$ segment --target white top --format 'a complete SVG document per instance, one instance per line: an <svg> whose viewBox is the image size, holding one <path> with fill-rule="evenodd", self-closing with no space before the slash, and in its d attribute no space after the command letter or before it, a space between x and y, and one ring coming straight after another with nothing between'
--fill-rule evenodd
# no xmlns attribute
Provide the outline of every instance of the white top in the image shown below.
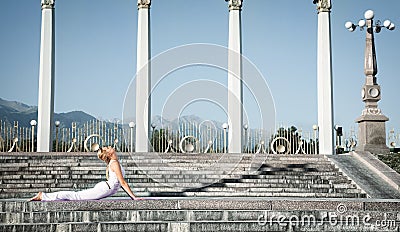
<svg viewBox="0 0 400 232"><path fill-rule="evenodd" d="M116 173L110 169L110 166L112 162L117 161L115 160L111 160L108 165L108 168L109 176L107 181L110 186L111 189L118 190L120 187L121 186L118 180ZM121 165L120 166L122 172L122 176L125 176L125 171Z"/></svg>

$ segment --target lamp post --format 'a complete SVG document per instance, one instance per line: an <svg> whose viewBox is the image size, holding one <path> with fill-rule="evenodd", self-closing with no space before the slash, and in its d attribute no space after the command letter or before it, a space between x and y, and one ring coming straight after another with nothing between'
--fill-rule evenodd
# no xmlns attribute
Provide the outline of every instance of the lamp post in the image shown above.
<svg viewBox="0 0 400 232"><path fill-rule="evenodd" d="M314 147L314 151L315 153L313 154L317 154L318 153L317 146L318 148L317 139L318 129L319 129L318 125L314 124L312 127L314 132L313 136L314 138L314 143L315 143Z"/></svg>
<svg viewBox="0 0 400 232"><path fill-rule="evenodd" d="M37 124L37 121L36 120L32 120L30 121L31 129L31 138L32 136L31 141L31 152L34 152L34 128Z"/></svg>
<svg viewBox="0 0 400 232"><path fill-rule="evenodd" d="M130 152L133 153L133 140L134 142L133 138L134 132L135 122L131 122L129 123L130 131Z"/></svg>
<svg viewBox="0 0 400 232"><path fill-rule="evenodd" d="M362 30L366 29L366 43L364 61L364 72L366 76L364 85L361 92L362 100L365 104L365 106L360 117L355 120L359 124L358 135L358 144L356 148L357 151L368 151L372 153L386 153L390 151L386 145L386 139L385 122L389 120L381 111L378 107L378 102L381 98L381 89L377 82L376 74L378 73L377 65L374 38L374 32L379 33L384 28L391 30L395 30L395 25L387 19L382 23L378 19L374 25L374 12L371 10L367 10L364 15L365 19L359 20L358 25L355 25L351 22L346 22L345 26L351 33L358 27Z"/></svg>
<svg viewBox="0 0 400 232"><path fill-rule="evenodd" d="M56 131L56 146L55 144L56 148L56 152L58 152L58 135L59 131L60 121L55 121Z"/></svg>
<svg viewBox="0 0 400 232"><path fill-rule="evenodd" d="M247 153L248 151L248 138L247 134L248 126L247 124L243 125L244 133L245 142L244 140L245 146L244 153Z"/></svg>
<svg viewBox="0 0 400 232"><path fill-rule="evenodd" d="M223 150L225 154L227 151L227 144L226 137L226 133L228 126L228 124L227 123L223 123L222 125L223 131L224 129L223 140L223 147L224 145Z"/></svg>
<svg viewBox="0 0 400 232"><path fill-rule="evenodd" d="M155 136L154 132L156 127L156 124L155 123L151 123L152 131L152 142L153 152L155 152Z"/></svg>
<svg viewBox="0 0 400 232"><path fill-rule="evenodd" d="M341 139L343 135L343 130L342 126L338 125L335 125L336 137L336 153L339 154L343 153L342 148L341 150L342 146L342 142Z"/></svg>

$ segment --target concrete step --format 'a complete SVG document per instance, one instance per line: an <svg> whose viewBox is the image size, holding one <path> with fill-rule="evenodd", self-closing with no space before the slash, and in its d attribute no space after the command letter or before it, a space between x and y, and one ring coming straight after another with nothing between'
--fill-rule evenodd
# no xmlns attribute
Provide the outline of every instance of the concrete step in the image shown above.
<svg viewBox="0 0 400 232"><path fill-rule="evenodd" d="M111 208L114 211L151 210L149 211L176 210L224 210L244 210L251 211L255 210L264 211L272 210L281 211L288 211L300 212L310 210L325 210L336 211L339 206L345 206L346 212L359 211L397 212L400 207L400 199L387 200L371 199L297 199L285 198L281 199L269 198L222 198L218 199L212 198L150 198L137 201L133 201L127 198L115 198L111 197L103 200L87 201L65 201L43 202L27 202L22 199L6 200L0 200L0 206L1 212L19 213L42 212L50 212L69 211L73 212L82 211L110 211Z"/></svg>
<svg viewBox="0 0 400 232"><path fill-rule="evenodd" d="M0 213L0 224L42 224L92 222L100 222L104 223L109 222L134 222L139 223L162 222L226 222L258 222L260 216L273 216L267 214L273 212L266 210L217 210L219 209L205 211L201 210L142 210L116 210L110 211L106 210L92 211L88 210L84 211L65 211L61 210L57 211L21 212L4 212ZM300 218L308 214L312 215L313 211L296 211L292 210L291 215ZM329 211L322 210L319 214L313 216L320 222ZM375 216L384 217L384 212L374 212ZM395 219L396 214L387 215L387 219L391 220ZM284 214L289 212L281 211L274 211L274 214ZM362 215L357 211L348 211L353 215Z"/></svg>
<svg viewBox="0 0 400 232"><path fill-rule="evenodd" d="M321 176L315 175L293 176L279 175L281 174L271 175L265 175L247 174L241 175L237 174L231 175L202 175L198 174L176 175L162 175L128 174L124 177L133 181L149 180L150 179L165 179L165 181L183 181L187 180L190 181L201 179L203 178L220 180L221 178L228 181L230 180L234 181L239 178L245 182L262 182L266 182L273 183L278 182L297 183L319 181L329 183L333 181L337 181L337 183L345 183L349 180L343 176ZM18 183L23 183L27 181L36 182L42 181L46 182L50 179L57 179L60 181L81 180L103 180L105 177L105 172L86 174L73 175L71 174L54 174L55 172L48 175L15 175L3 176L0 180L5 183L15 181Z"/></svg>
<svg viewBox="0 0 400 232"><path fill-rule="evenodd" d="M366 194L360 193L327 193L305 192L230 192L229 195L231 197L264 197L283 198L281 197L288 198L366 198ZM225 197L227 196L226 192L185 192L183 196L190 197ZM166 195L162 192L151 192L151 196L174 196L178 197L183 195L179 195L181 194L174 195L170 193Z"/></svg>
<svg viewBox="0 0 400 232"><path fill-rule="evenodd" d="M65 163L83 163L93 165L102 164L103 162L97 159L96 155L88 157L81 153L79 156L65 157L56 155L52 156L35 156L25 157L7 156L1 155L2 158L0 164L15 163L29 163L36 164L43 163L41 164ZM160 163L160 162L168 164L191 164L196 163L209 164L211 165L217 162L222 163L228 163L232 162L231 159L213 159L209 157L202 157L200 153L199 155L188 157L181 157L178 159L166 159L161 157L158 159L149 159L153 157L145 157L142 159L132 159L131 157L119 156L121 162L128 165L143 164ZM288 164L309 164L314 163L325 164L329 164L329 160L324 156L317 155L305 157L300 156L290 156L280 155L278 156L268 156L264 161L265 164L274 164L283 161ZM249 159L243 158L233 160L248 164L252 162L252 156ZM20 154L25 156L25 153Z"/></svg>
<svg viewBox="0 0 400 232"><path fill-rule="evenodd" d="M273 186L271 185L297 185L302 186L300 185L317 184L329 184L330 182L326 180L318 179L293 179L273 178L275 179L270 178L268 179L225 179L219 182L224 183L243 183L251 185L266 184Z"/></svg>
<svg viewBox="0 0 400 232"><path fill-rule="evenodd" d="M65 232L76 231L94 232L103 231L162 231L171 232L180 231L184 232L193 231L249 231L255 232L276 231L332 231L385 231L380 229L371 229L371 225L358 224L357 226L347 225L345 222L332 224L325 223L321 220L311 224L302 225L301 223L290 225L288 223L284 224L277 221L270 223L261 223L257 221L216 221L186 222L117 222L90 222L74 223L34 224L0 225L0 231L67 231ZM388 231L395 231L397 224Z"/></svg>
<svg viewBox="0 0 400 232"><path fill-rule="evenodd" d="M173 230L168 230L169 226L169 223L165 222L135 223L136 222L118 222L96 223L83 222L79 223L65 223L61 224L55 223L51 224L51 223L40 224L36 223L28 223L13 225L7 225L9 224L1 225L0 223L0 231L49 231L47 232L56 231L66 231L64 232L75 231L95 232L102 231L165 231L175 231Z"/></svg>
<svg viewBox="0 0 400 232"><path fill-rule="evenodd" d="M109 231L179 231L183 232L194 231L398 231L400 224L400 200L391 201L367 199L321 199L259 198L202 198L196 199L188 198L158 199L154 198L140 201L113 198L97 201L78 201L70 202L66 201L52 202L26 202L19 200L0 200L0 231Z"/></svg>
<svg viewBox="0 0 400 232"><path fill-rule="evenodd" d="M327 188L331 188L331 185L327 184L318 184L306 183L298 184L294 183L290 184L286 183L259 183L223 183L222 182L221 187L240 188ZM352 187L354 186L349 186Z"/></svg>

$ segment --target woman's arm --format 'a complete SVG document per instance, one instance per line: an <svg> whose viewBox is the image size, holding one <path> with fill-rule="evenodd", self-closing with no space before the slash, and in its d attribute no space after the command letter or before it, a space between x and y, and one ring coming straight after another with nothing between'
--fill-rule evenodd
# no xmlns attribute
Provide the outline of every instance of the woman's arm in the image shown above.
<svg viewBox="0 0 400 232"><path fill-rule="evenodd" d="M110 166L111 170L114 172L115 172L119 182L120 182L121 186L125 191L131 198L133 200L138 199L140 198L136 197L125 180L122 174L121 168L118 159L117 162L112 162Z"/></svg>

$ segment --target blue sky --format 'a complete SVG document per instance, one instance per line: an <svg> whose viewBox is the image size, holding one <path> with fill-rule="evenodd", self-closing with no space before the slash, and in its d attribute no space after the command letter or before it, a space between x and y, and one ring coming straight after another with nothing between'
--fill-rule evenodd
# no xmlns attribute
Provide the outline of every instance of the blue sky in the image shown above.
<svg viewBox="0 0 400 232"><path fill-rule="evenodd" d="M136 0L56 0L56 71L55 112L64 112L80 110L104 119L121 118L125 92L136 71L136 43L137 15ZM243 4L242 19L243 54L256 65L266 79L275 101L277 122L309 129L317 122L316 58L317 50L317 12L311 0L272 1L268 0L245 0ZM360 115L364 105L361 100L360 91L364 82L363 63L365 40L365 32L358 31L351 33L344 28L344 23L348 20L356 22L363 17L365 10L370 9L375 10L375 19L389 19L400 27L400 0L377 0L332 0L333 8L331 13L335 123L343 125L346 131L355 126L354 120ZM0 97L9 100L16 100L31 105L37 105L39 61L40 27L41 17L40 0L27 1L3 1L0 14L0 82ZM228 6L224 0L205 0L201 1L187 0L153 0L151 10L151 43L153 56L173 47L193 43L209 43L227 46L228 40ZM376 44L378 64L378 81L382 89L382 99L379 104L384 114L390 118L386 128L400 129L398 100L400 52L400 28L393 31L384 30L376 36ZM221 121L225 120L200 106L187 108L187 113L191 114L200 109L204 117ZM226 84L223 73L210 69L208 75L221 76L221 83ZM161 110L155 102L155 115ZM189 69L181 75L190 75ZM193 79L202 72L193 74Z"/></svg>

